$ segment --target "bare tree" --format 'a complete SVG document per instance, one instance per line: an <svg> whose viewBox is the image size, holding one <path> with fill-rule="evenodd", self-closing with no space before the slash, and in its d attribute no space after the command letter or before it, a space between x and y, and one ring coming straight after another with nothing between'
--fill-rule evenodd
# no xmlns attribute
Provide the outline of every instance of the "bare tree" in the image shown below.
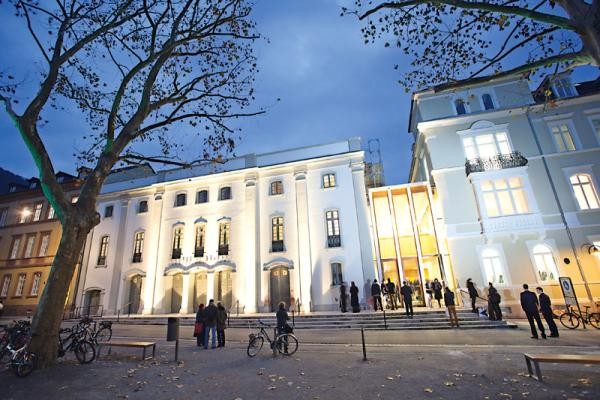
<svg viewBox="0 0 600 400"><path fill-rule="evenodd" d="M600 0L404 0L385 2L366 0L355 0L356 10L351 11L344 9L342 14L354 14L367 22L362 31L366 44L382 38L387 46L394 42L411 60L411 70L403 75L400 82L407 90L435 86L439 89L464 86L504 76L550 69L558 73L582 65L600 66Z"/></svg>
<svg viewBox="0 0 600 400"><path fill-rule="evenodd" d="M25 105L21 106L13 99L26 96L24 85L12 83L18 80L4 71L1 100L27 146L39 171L41 186L62 225L62 238L34 318L30 350L38 354L40 367L47 366L56 359L57 337L68 289L86 236L100 220L95 208L99 189L115 164L124 160L139 161L142 157L131 148L138 141L158 140L165 153L178 143L173 137L189 124L201 138L201 158L212 159L233 149L237 133L231 126L230 119L262 113L245 111L253 98L252 86L257 68L252 45L257 36L254 23L250 18L252 4L245 0L60 0L45 2L12 0L16 16L27 28L45 63L37 91ZM92 168L84 183L77 202L72 205L56 179L53 164L42 139L52 135L42 122L63 110L72 111L76 106L85 115L91 129L81 135L90 146L79 154L81 161ZM151 161L162 160L154 156Z"/></svg>

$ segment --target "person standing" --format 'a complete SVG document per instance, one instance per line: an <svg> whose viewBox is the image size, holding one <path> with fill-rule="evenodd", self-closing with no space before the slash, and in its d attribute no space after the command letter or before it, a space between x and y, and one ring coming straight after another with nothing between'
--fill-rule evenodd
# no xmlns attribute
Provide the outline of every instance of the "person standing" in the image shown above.
<svg viewBox="0 0 600 400"><path fill-rule="evenodd" d="M451 327L455 325L458 329L459 325L455 304L455 296L453 292L447 287L445 287L444 299L445 305L447 309Z"/></svg>
<svg viewBox="0 0 600 400"><path fill-rule="evenodd" d="M346 291L346 287L344 282L342 282L340 286L340 304L341 312L343 313L347 312L347 308Z"/></svg>
<svg viewBox="0 0 600 400"><path fill-rule="evenodd" d="M217 326L216 324L217 333L218 347L225 347L225 333L227 317L227 312L225 308L220 301L217 304Z"/></svg>
<svg viewBox="0 0 600 400"><path fill-rule="evenodd" d="M502 320L502 314L500 306L501 297L498 291L491 282L489 282L488 295L488 312L490 320Z"/></svg>
<svg viewBox="0 0 600 400"><path fill-rule="evenodd" d="M434 293L434 298L438 301L438 305L441 309L441 299L443 298L442 291L443 288L442 285L437 278L435 278L432 284L432 288Z"/></svg>
<svg viewBox="0 0 600 400"><path fill-rule="evenodd" d="M357 313L360 312L360 308L359 299L358 295L359 291L358 287L356 286L354 281L352 281L351 284L350 291L350 295L351 301L350 301L353 313Z"/></svg>
<svg viewBox="0 0 600 400"><path fill-rule="evenodd" d="M538 309L539 305L538 300L536 294L528 290L528 284L523 284L524 291L520 293L520 302L529 322L532 334L531 339L538 339L538 334L535 326L534 319L540 331L543 339L546 339L546 335L540 316Z"/></svg>
<svg viewBox="0 0 600 400"><path fill-rule="evenodd" d="M388 282L386 286L388 297L388 299L390 302L391 309L394 310L397 308L396 295L396 289L395 285L391 280L391 278L388 278Z"/></svg>
<svg viewBox="0 0 600 400"><path fill-rule="evenodd" d="M407 317L412 318L414 314L412 302L412 296L413 292L411 287L408 285L406 281L403 281L403 285L400 290L400 294L402 295L404 302Z"/></svg>
<svg viewBox="0 0 600 400"><path fill-rule="evenodd" d="M214 299L210 299L209 304L204 311L204 324L205 328L204 347L206 349L208 349L209 336L213 337L212 338L212 349L216 348L216 335L217 313L217 308L214 303Z"/></svg>
<svg viewBox="0 0 600 400"><path fill-rule="evenodd" d="M469 296L471 300L472 312L476 313L478 312L475 303L476 305L476 300L478 296L478 293L473 282L471 278L468 278L466 284L468 290Z"/></svg>
<svg viewBox="0 0 600 400"><path fill-rule="evenodd" d="M371 287L371 295L373 299L374 310L377 311L378 307L377 306L378 303L382 312L383 308L381 296L381 290L379 284L375 278Z"/></svg>
<svg viewBox="0 0 600 400"><path fill-rule="evenodd" d="M427 300L426 298L428 308L433 308L432 302L433 300L433 293L432 282L429 280L427 280L425 284L425 290L427 298Z"/></svg>
<svg viewBox="0 0 600 400"><path fill-rule="evenodd" d="M0 318L3 314L3 312L4 306L2 300L0 300Z"/></svg>
<svg viewBox="0 0 600 400"><path fill-rule="evenodd" d="M204 346L205 338L205 333L206 331L204 325L204 304L200 304L197 311L195 320L196 324L195 328L195 333L197 341L197 346L199 347ZM197 330L196 325L198 328Z"/></svg>
<svg viewBox="0 0 600 400"><path fill-rule="evenodd" d="M559 337L558 329L556 324L554 321L554 317L551 306L551 301L549 296L543 292L543 288L537 286L536 290L538 294L539 298L539 302L540 310L545 319L550 331L550 337L557 338Z"/></svg>
<svg viewBox="0 0 600 400"><path fill-rule="evenodd" d="M278 311L276 312L277 330L277 336L287 333L291 333L291 329L288 324L289 316L286 310L286 306L285 302L280 302L278 306ZM287 336L283 338L284 349L284 353L288 353L288 343Z"/></svg>

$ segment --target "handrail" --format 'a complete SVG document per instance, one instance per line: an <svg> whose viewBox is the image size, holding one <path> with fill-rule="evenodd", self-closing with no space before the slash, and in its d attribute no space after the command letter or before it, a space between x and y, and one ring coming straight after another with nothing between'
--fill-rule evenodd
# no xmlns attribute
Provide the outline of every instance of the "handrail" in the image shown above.
<svg viewBox="0 0 600 400"><path fill-rule="evenodd" d="M489 301L488 298L483 297L478 295L476 297L487 302ZM461 289L459 288L458 290L470 296L470 294L467 290Z"/></svg>

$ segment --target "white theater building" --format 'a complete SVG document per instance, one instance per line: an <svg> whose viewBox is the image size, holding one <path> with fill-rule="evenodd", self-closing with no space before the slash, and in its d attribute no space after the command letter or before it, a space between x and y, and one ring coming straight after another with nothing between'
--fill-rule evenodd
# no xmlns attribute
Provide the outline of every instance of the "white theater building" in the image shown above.
<svg viewBox="0 0 600 400"><path fill-rule="evenodd" d="M375 270L372 259L364 178L364 157L358 138L334 143L263 154L252 154L232 159L224 163L155 172L148 166L127 168L113 172L103 187L96 206L102 220L89 235L83 258L82 283L77 297L79 306L102 307L104 314L121 313L144 314L193 313L198 305L212 298L241 313L269 312L282 300L304 311L338 310L339 283L354 281L361 289L366 280L375 278Z"/></svg>

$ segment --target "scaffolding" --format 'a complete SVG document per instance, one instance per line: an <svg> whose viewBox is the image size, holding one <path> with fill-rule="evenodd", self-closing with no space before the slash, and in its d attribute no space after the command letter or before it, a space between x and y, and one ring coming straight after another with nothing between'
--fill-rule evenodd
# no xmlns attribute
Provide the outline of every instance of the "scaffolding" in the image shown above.
<svg viewBox="0 0 600 400"><path fill-rule="evenodd" d="M367 189L372 188L380 187L385 185L383 167L380 150L380 144L379 139L370 139L368 142L367 155L365 165L365 184Z"/></svg>

